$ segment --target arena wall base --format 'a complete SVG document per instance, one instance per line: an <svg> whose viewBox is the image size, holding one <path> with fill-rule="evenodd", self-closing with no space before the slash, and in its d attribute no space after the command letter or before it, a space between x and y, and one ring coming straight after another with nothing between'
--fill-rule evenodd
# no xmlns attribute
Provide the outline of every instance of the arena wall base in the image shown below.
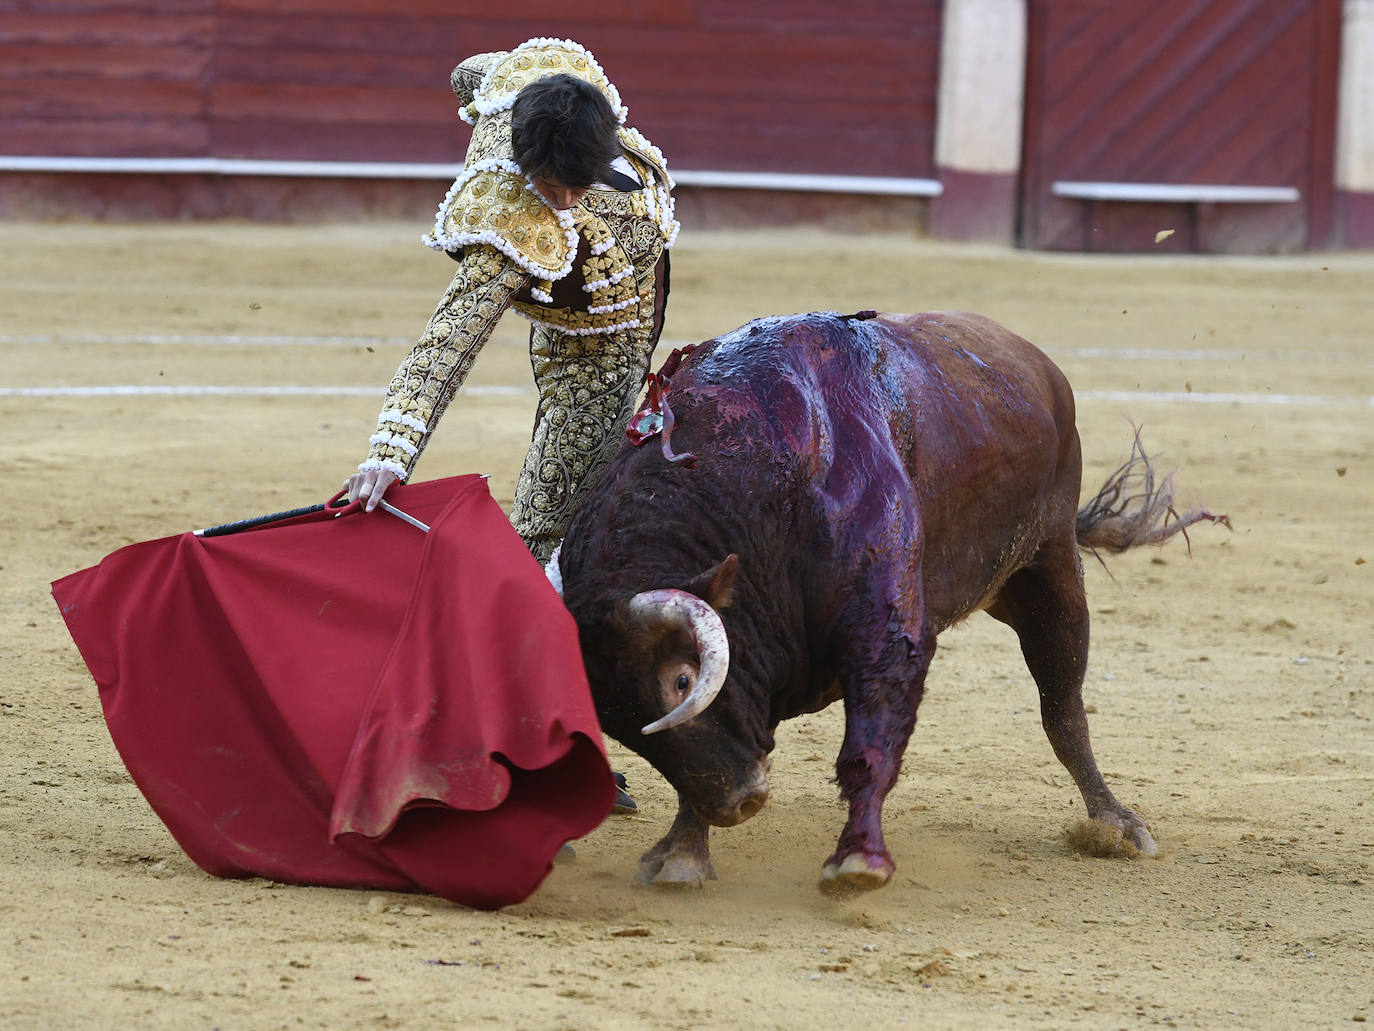
<svg viewBox="0 0 1374 1031"><path fill-rule="evenodd" d="M938 176L942 186L942 193L930 201L929 233L934 237L953 241L993 243L1011 245L1015 239L1017 203L1017 178L1015 173L982 173L940 169Z"/></svg>
<svg viewBox="0 0 1374 1031"><path fill-rule="evenodd" d="M1365 249L1374 248L1374 192L1338 190L1335 199L1335 215L1334 246L1352 249Z"/></svg>
<svg viewBox="0 0 1374 1031"><path fill-rule="evenodd" d="M270 222L333 222L363 220L431 220L449 184L426 180L234 176L183 174L16 173L0 173L0 218L46 220L72 219L122 221L229 219Z"/></svg>
<svg viewBox="0 0 1374 1031"><path fill-rule="evenodd" d="M808 227L847 232L904 232L922 235L926 232L930 199L925 197L838 193L822 193L779 190L717 189L679 186L674 192L677 217L687 231L698 229L743 229L753 227Z"/></svg>
<svg viewBox="0 0 1374 1031"><path fill-rule="evenodd" d="M418 233L426 231L450 183L438 180L151 174L54 173L0 172L0 218L43 221L80 220L139 221L221 219L290 223L372 221L414 221ZM926 231L929 197L679 186L675 193L678 217L689 230L793 226L856 232L877 231L922 234Z"/></svg>

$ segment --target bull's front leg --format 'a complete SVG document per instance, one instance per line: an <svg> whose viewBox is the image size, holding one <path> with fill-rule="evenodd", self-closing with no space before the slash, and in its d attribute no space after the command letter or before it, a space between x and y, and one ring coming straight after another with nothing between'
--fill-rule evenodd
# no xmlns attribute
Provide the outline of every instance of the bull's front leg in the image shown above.
<svg viewBox="0 0 1374 1031"><path fill-rule="evenodd" d="M633 883L639 885L701 888L707 879L717 879L717 874L709 853L709 827L680 792L679 809L674 822L666 835L643 855Z"/></svg>
<svg viewBox="0 0 1374 1031"><path fill-rule="evenodd" d="M881 647L869 663L853 664L841 675L846 709L846 732L836 768L841 795L849 804L849 816L834 853L823 866L819 887L828 894L845 895L886 886L896 868L885 846L882 829L882 806L899 773L903 754L915 725L916 713L935 646L934 634L907 635L893 619L882 632Z"/></svg>

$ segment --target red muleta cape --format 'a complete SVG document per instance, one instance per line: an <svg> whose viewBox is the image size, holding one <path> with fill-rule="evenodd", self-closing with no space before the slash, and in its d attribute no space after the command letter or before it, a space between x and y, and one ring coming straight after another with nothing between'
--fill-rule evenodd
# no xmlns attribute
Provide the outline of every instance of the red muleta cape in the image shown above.
<svg viewBox="0 0 1374 1031"><path fill-rule="evenodd" d="M53 584L53 595L98 686L110 734L136 784L190 858L216 877L260 876L291 883L426 891L472 907L495 908L523 900L543 881L562 842L587 834L607 816L616 793L582 664L575 623L478 475L394 487L387 500L432 527L428 534L380 510L328 509L224 536L202 538L190 533L129 546Z"/></svg>

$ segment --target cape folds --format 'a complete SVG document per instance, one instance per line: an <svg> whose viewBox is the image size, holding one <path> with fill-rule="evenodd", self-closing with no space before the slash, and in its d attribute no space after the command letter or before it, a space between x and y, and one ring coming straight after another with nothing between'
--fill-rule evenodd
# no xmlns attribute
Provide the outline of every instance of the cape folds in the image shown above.
<svg viewBox="0 0 1374 1031"><path fill-rule="evenodd" d="M128 546L53 585L54 598L97 684L111 737L135 782L191 860L216 877L258 876L295 883L429 892L472 907L495 908L525 899L546 876L561 843L588 833L607 816L616 792L582 666L576 628L554 590L477 475L393 488L387 500L431 527L429 534L379 511L364 515L356 504L297 516L222 537L187 534ZM387 577L358 576L359 555Z"/></svg>

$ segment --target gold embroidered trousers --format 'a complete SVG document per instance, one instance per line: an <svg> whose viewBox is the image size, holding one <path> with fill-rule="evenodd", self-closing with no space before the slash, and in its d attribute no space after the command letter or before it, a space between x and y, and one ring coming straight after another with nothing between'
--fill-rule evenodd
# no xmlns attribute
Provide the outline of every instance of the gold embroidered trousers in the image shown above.
<svg viewBox="0 0 1374 1031"><path fill-rule="evenodd" d="M510 520L541 564L550 558L583 496L604 470L619 445L625 426L636 409L638 395L647 371L653 346L647 334L632 329L609 335L574 336L536 325L531 332L531 360L539 396L539 410L533 438L518 481Z"/></svg>

